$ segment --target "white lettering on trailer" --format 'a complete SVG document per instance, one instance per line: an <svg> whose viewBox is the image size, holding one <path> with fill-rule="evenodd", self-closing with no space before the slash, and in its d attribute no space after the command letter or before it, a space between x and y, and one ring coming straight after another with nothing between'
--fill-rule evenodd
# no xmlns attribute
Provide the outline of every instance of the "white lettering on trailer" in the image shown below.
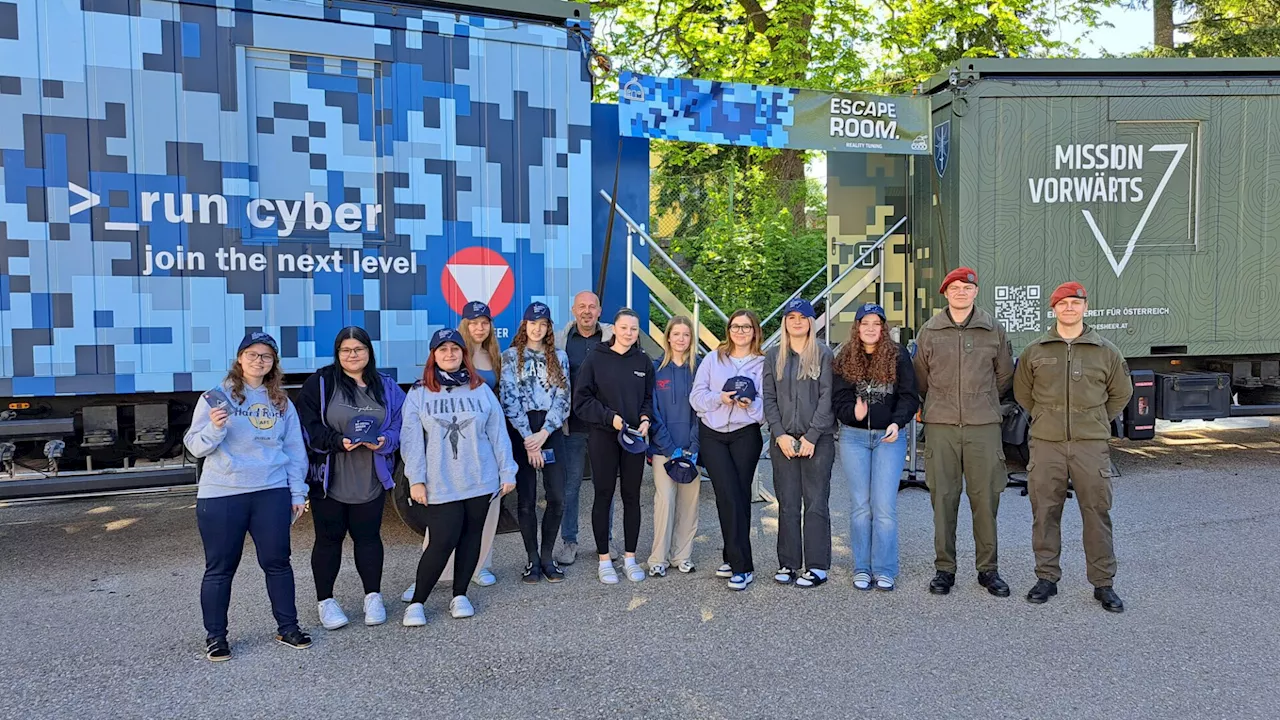
<svg viewBox="0 0 1280 720"><path fill-rule="evenodd" d="M250 199L244 207L250 226L262 230L278 228L280 238L290 237L301 227L309 231L326 232L336 225L342 232L377 232L379 216L384 212L381 204L341 203L334 209L327 201L317 200L314 193L307 192L301 200L270 199L258 198ZM163 219L172 224L208 224L225 225L229 222L228 200L220 194L169 193L143 191L139 193L138 207L141 224L159 220L155 206L163 206ZM73 183L67 183L70 193L84 199L69 205L69 215L76 215L100 204L101 196ZM138 223L107 221L104 227L108 230L139 230Z"/></svg>
<svg viewBox="0 0 1280 720"><path fill-rule="evenodd" d="M1027 178L1031 204L1050 204L1068 203L1083 204L1146 203L1141 216L1128 240L1123 252L1118 259L1096 222L1090 209L1082 208L1081 212L1116 276L1120 276L1127 265L1155 207L1189 147L1187 143L1156 144L1146 148L1140 145L1087 143L1054 146L1054 170L1089 171L1093 174ZM1146 153L1172 153L1173 156L1153 191L1148 195L1143 185L1142 173ZM1108 171L1133 174L1112 176Z"/></svg>

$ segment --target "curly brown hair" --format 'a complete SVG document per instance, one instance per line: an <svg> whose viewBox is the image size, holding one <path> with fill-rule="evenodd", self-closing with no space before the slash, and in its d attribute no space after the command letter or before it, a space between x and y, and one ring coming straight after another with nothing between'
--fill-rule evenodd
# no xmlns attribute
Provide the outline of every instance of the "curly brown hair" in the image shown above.
<svg viewBox="0 0 1280 720"><path fill-rule="evenodd" d="M887 327L882 326L882 335L872 354L867 355L859 338L857 326L853 325L850 331L850 338L840 347L833 364L833 370L850 383L868 382L893 386L896 381L896 371L900 348L889 336Z"/></svg>
<svg viewBox="0 0 1280 720"><path fill-rule="evenodd" d="M283 380L284 374L279 365L279 355L271 350L273 359L271 368L263 379L263 385L267 390L269 399L275 409L281 413L286 412L288 400L288 396L283 387ZM245 399L245 379L238 355L233 361L226 378L230 385L232 398L238 403L243 403Z"/></svg>
<svg viewBox="0 0 1280 720"><path fill-rule="evenodd" d="M546 359L547 369L547 381L553 386L562 388L567 386L567 380L564 369L560 363L556 351L554 329L548 320L548 329L540 345ZM523 358L524 352L529 343L529 339L526 329L528 322L522 320L511 346L516 349L517 367L516 373L522 376L524 365Z"/></svg>

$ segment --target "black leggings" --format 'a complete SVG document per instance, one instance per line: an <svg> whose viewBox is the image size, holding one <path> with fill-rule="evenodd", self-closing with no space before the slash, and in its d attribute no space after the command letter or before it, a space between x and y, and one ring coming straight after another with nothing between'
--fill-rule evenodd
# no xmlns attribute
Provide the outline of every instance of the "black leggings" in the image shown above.
<svg viewBox="0 0 1280 720"><path fill-rule="evenodd" d="M342 547L348 532L353 539L355 564L366 594L380 592L384 560L384 548L380 534L385 498L381 493L375 500L361 504L347 504L313 493L310 504L315 532L315 540L311 560L318 602L332 598L342 559Z"/></svg>
<svg viewBox="0 0 1280 720"><path fill-rule="evenodd" d="M561 526L564 510L566 464L568 459L562 432L558 429L550 434L542 448L553 450L556 462L544 465L542 470L543 484L546 506L541 524L542 536L539 544L537 510L537 471L528 461L528 454L519 433L508 422L508 430L512 445L512 451L518 465L517 476L518 520L529 563L549 567L553 561L553 549ZM536 432L542 428L546 413L535 411L527 414L531 427Z"/></svg>
<svg viewBox="0 0 1280 720"><path fill-rule="evenodd" d="M626 452L619 444L616 432L592 429L588 442L588 452L591 465L594 494L592 513L592 526L598 555L605 555L609 553L608 545L613 494L618 486L618 478L621 473L621 493L624 509L624 540L626 553L634 553L637 547L641 520L640 492L643 476L645 455Z"/></svg>
<svg viewBox="0 0 1280 720"><path fill-rule="evenodd" d="M423 603L439 579L450 556L456 552L454 560L453 597L466 595L468 584L478 564L484 524L490 507L491 495L484 495L446 503L427 505L425 513L429 540L418 564L415 591L412 602Z"/></svg>
<svg viewBox="0 0 1280 720"><path fill-rule="evenodd" d="M713 487L724 544L724 558L734 573L754 572L753 556L750 540L751 518L751 488L763 445L760 424L755 424L727 433L717 432L700 423L700 457L708 472Z"/></svg>

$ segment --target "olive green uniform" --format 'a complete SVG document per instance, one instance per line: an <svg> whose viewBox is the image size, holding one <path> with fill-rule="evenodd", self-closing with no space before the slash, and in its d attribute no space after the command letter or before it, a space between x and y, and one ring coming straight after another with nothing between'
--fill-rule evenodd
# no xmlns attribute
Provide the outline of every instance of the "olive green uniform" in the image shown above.
<svg viewBox="0 0 1280 720"><path fill-rule="evenodd" d="M1116 570L1110 509L1112 502L1111 468L1108 440L1112 436L1111 422L1126 406L1133 392L1127 365L1118 349L1086 324L1082 336L1070 341L1062 339L1055 328L1022 351L1013 382L1016 400L1030 413L1030 461L1028 465L1028 491L1033 511L1033 539L1037 577L1056 583L1060 580L1061 520L1069 479L1078 499L1083 525L1083 544L1088 566L1088 580L1096 587L1111 587Z"/></svg>
<svg viewBox="0 0 1280 720"><path fill-rule="evenodd" d="M931 493L935 530L935 570L956 573L956 525L962 486L970 501L975 547L975 564L979 573L998 570L997 518L1000 495L1007 483L1001 434L1000 396L1010 388L1013 375L1012 353L1004 331L987 312L975 307L962 325L953 322L948 308L925 323L918 338L914 367L923 404L921 418L925 425L926 483Z"/></svg>

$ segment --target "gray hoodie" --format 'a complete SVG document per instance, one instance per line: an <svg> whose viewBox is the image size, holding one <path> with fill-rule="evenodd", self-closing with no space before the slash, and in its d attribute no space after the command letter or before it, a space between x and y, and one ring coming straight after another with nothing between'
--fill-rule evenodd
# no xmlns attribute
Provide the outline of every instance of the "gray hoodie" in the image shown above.
<svg viewBox="0 0 1280 720"><path fill-rule="evenodd" d="M409 391L402 410L401 451L406 477L411 485L426 484L427 504L440 504L497 493L501 484L514 484L517 468L506 427L504 412L497 398L486 383L474 389L465 385L432 392L420 383Z"/></svg>
<svg viewBox="0 0 1280 720"><path fill-rule="evenodd" d="M306 477L308 463L299 421L294 405L288 400L283 414L271 404L265 387L253 388L245 386L243 403L236 403L228 384L221 387L231 404L227 421L220 430L209 419L210 407L202 396L198 401L190 427L183 442L194 457L205 459L198 483L197 498L221 497L278 488L289 488L294 506L304 504L307 492Z"/></svg>

